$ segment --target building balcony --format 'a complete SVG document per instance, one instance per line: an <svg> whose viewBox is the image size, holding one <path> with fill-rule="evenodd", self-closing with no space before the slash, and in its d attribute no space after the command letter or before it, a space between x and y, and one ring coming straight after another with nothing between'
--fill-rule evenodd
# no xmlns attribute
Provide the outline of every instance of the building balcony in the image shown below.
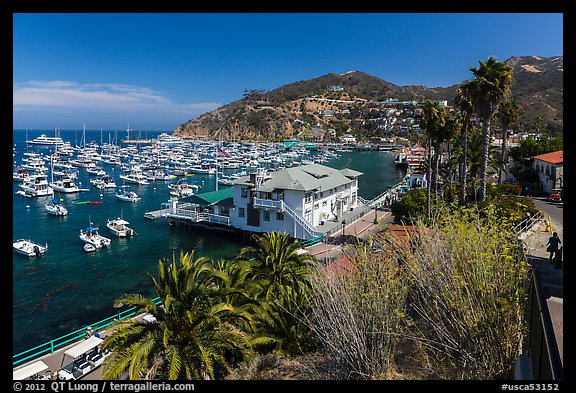
<svg viewBox="0 0 576 393"><path fill-rule="evenodd" d="M254 202L253 204L254 208L266 208L280 211L284 211L284 202L281 200L275 200L258 198L254 198Z"/></svg>

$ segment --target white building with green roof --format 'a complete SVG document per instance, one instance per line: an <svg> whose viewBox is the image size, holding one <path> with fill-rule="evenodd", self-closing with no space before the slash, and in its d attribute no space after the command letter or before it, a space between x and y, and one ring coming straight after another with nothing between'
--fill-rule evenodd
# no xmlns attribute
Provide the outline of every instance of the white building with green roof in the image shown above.
<svg viewBox="0 0 576 393"><path fill-rule="evenodd" d="M269 232L276 231L290 233L292 237L299 239L309 239L323 234L322 226L329 222L340 222L344 213L354 210L358 205L358 177L363 173L349 169L337 169L317 164L312 164L278 170L270 173L254 173L233 182L233 204L230 213L230 225L241 230L256 232Z"/></svg>

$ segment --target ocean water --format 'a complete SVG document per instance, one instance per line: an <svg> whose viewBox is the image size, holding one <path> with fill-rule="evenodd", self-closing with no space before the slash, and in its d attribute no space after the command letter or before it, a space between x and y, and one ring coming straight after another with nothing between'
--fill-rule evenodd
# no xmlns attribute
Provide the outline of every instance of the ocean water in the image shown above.
<svg viewBox="0 0 576 393"><path fill-rule="evenodd" d="M81 188L91 188L86 192L57 195L69 211L67 216L58 217L47 214L44 208L45 197L27 198L15 194L21 184L13 181L13 240L24 238L43 244L48 243L49 250L42 256L30 258L13 251L13 353L17 353L63 335L91 323L115 314L114 301L123 294L134 293L154 296L147 273L156 274L158 261L179 256L180 251L188 252L195 250L197 256L204 255L214 259L234 257L245 244L228 234L168 225L164 220L150 220L143 217L146 211L160 209L161 204L169 199L168 182L152 182L148 185L129 185L142 199L135 204L117 200L114 189L98 190L89 183L90 178L85 169L80 169L78 181ZM322 164L337 168L347 167L364 173L359 180L360 196L370 200L402 178L406 172L394 167L394 156L385 152L345 152L340 157ZM83 252L83 242L78 238L80 230L89 226L90 222L100 226L100 233L112 240L111 246L91 253ZM43 133L53 137L51 132L14 130L13 141L16 151L12 161L21 164L22 154L26 151L25 140L34 138ZM108 219L123 217L137 233L135 237L123 239L112 236L105 226ZM125 132L99 131L86 131L86 141L106 142L125 138ZM202 193L215 190L215 178L198 174L188 179L203 185ZM60 136L74 145L80 143L83 130L61 130ZM121 185L119 166L104 165L104 169ZM155 138L160 132L141 132L141 138ZM75 204L80 201L101 201L103 205Z"/></svg>

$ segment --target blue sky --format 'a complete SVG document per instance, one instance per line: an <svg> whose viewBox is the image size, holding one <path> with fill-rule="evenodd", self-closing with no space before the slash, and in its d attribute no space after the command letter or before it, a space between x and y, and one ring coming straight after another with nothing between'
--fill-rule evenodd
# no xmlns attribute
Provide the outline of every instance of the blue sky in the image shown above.
<svg viewBox="0 0 576 393"><path fill-rule="evenodd" d="M26 14L13 15L13 99L14 128L79 129L85 124L87 129L124 129L129 125L136 130L162 130L171 132L181 123L242 97L244 89L274 89L288 83L314 78L325 74L360 70L398 85L448 86L473 77L469 69L492 55L502 62L512 56L563 56L563 15L558 13L408 14L382 13L295 13L147 14L55 14Z"/></svg>

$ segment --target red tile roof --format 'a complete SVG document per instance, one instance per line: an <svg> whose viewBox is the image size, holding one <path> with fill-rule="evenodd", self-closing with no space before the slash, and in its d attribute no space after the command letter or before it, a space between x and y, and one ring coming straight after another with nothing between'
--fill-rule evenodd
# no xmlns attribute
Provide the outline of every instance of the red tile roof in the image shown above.
<svg viewBox="0 0 576 393"><path fill-rule="evenodd" d="M332 262L323 268L324 273L328 276L331 277L338 275L339 276L346 276L356 270L356 265L351 261L345 257L340 257L340 258Z"/></svg>
<svg viewBox="0 0 576 393"><path fill-rule="evenodd" d="M535 156L533 158L553 164L563 164L563 150L559 150L561 151L557 151L544 154Z"/></svg>

